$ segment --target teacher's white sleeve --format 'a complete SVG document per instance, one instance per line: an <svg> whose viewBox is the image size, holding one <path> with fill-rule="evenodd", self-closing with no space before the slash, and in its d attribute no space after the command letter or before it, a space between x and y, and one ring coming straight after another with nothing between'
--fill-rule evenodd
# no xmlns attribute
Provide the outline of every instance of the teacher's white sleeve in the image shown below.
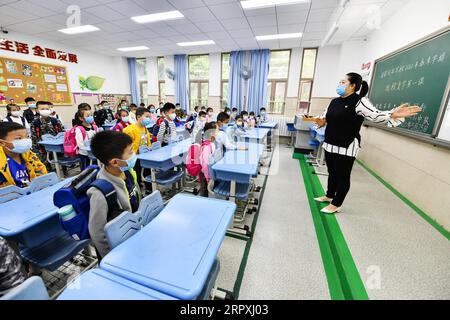
<svg viewBox="0 0 450 320"><path fill-rule="evenodd" d="M364 97L360 101L356 107L355 111L359 115L363 116L365 119L375 123L387 123L389 127L395 127L401 125L405 120L404 118L392 119L391 116L395 109L394 110L384 111L379 110L375 107L373 105L370 100Z"/></svg>

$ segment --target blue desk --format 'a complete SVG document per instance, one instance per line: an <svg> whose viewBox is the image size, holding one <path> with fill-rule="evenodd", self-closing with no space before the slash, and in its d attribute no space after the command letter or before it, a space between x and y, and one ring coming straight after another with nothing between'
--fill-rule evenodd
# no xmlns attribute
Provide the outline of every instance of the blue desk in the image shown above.
<svg viewBox="0 0 450 320"><path fill-rule="evenodd" d="M143 229L123 243L115 248L103 258L100 268L147 287L180 299L188 300L197 298L201 292L216 258L227 229L230 224L236 208L235 204L225 201L192 196L184 194L179 194L172 198L162 212Z"/></svg>
<svg viewBox="0 0 450 320"><path fill-rule="evenodd" d="M86 272L72 282L61 294L56 300L175 300L175 298L142 286L120 277L100 269L94 269Z"/></svg>
<svg viewBox="0 0 450 320"><path fill-rule="evenodd" d="M245 144L249 149L245 151L236 150L232 151L227 151L222 159L212 166L217 180L229 181L231 182L230 191L230 200L235 202L235 197L236 183L249 183L250 179L258 173L259 161L264 150L264 145L251 143Z"/></svg>
<svg viewBox="0 0 450 320"><path fill-rule="evenodd" d="M72 181L74 178L69 178L45 189L44 189L5 203L0 204L0 236L7 237L11 237L19 235L32 227L48 219L57 214L58 208L53 205L53 195L56 191Z"/></svg>
<svg viewBox="0 0 450 320"><path fill-rule="evenodd" d="M265 122L260 124L259 123L258 127L261 128L271 129L272 130L277 128L278 124L277 122Z"/></svg>
<svg viewBox="0 0 450 320"><path fill-rule="evenodd" d="M151 169L152 181L156 181L156 174L155 170L159 170L166 171L171 169L183 163L191 145L192 144L191 139L187 139L180 142L171 144L167 146L145 153L137 155L140 162L142 168ZM157 184L152 182L153 190L157 190Z"/></svg>
<svg viewBox="0 0 450 320"><path fill-rule="evenodd" d="M63 176L61 166L58 161L58 153L64 153L64 137L59 137L59 138L43 140L38 143L44 147L47 153L52 153L54 158L56 171L59 178L63 178Z"/></svg>
<svg viewBox="0 0 450 320"><path fill-rule="evenodd" d="M256 128L249 130L244 134L241 137L245 139L245 143L246 142L260 143L268 134L271 130L272 129L260 128Z"/></svg>

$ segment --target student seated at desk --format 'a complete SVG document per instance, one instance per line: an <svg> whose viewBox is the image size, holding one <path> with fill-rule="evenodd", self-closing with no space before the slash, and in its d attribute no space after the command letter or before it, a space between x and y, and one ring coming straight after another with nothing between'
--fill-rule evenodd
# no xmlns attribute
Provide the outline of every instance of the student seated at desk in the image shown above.
<svg viewBox="0 0 450 320"><path fill-rule="evenodd" d="M106 121L112 122L114 119L114 114L109 105L107 101L102 101L99 105L99 110L95 111L94 114L95 123L99 126L102 127Z"/></svg>
<svg viewBox="0 0 450 320"><path fill-rule="evenodd" d="M256 119L255 114L252 110L249 114L249 116L248 120L249 126L250 128L254 128L256 125Z"/></svg>
<svg viewBox="0 0 450 320"><path fill-rule="evenodd" d="M26 279L26 277L20 258L8 244L4 238L0 237L0 298L6 294L14 288L23 283Z"/></svg>
<svg viewBox="0 0 450 320"><path fill-rule="evenodd" d="M217 117L217 124L220 131L219 131L218 135L215 140L216 145L217 149L221 150L222 154L223 153L227 150L246 150L246 148L242 147L237 147L236 144L232 143L228 136L226 132L226 130L228 127L228 123L230 119L230 117L227 113L223 112L221 112Z"/></svg>
<svg viewBox="0 0 450 320"><path fill-rule="evenodd" d="M80 103L77 108L77 112L75 114L73 119L72 120L72 127L76 126L75 122L74 124L74 119L76 119L78 112L84 110L92 110L91 106L87 103ZM95 121L95 117L94 115L94 119ZM97 125L97 122L96 123Z"/></svg>
<svg viewBox="0 0 450 320"><path fill-rule="evenodd" d="M156 122L158 118L156 114L156 109L154 105L152 104L151 103L148 107L148 109L150 112L150 118L152 122L156 123Z"/></svg>
<svg viewBox="0 0 450 320"><path fill-rule="evenodd" d="M206 123L206 112L202 111L201 110L197 117L193 120L186 123L185 126L186 130L190 133L192 137L196 138L198 133L202 130Z"/></svg>
<svg viewBox="0 0 450 320"><path fill-rule="evenodd" d="M176 126L174 122L176 116L176 112L175 114L176 109L175 105L171 103L166 103L163 108L162 111L163 116L159 119L153 130L153 140L154 142L158 141L161 142L161 146L167 146L171 141L175 141L177 137Z"/></svg>
<svg viewBox="0 0 450 320"><path fill-rule="evenodd" d="M206 111L207 115L206 117L206 121L207 123L215 121L214 120L214 112L213 108L209 107L208 107Z"/></svg>
<svg viewBox="0 0 450 320"><path fill-rule="evenodd" d="M263 108L260 108L260 112L258 118L258 124L267 122L268 119L267 118L266 108L265 107L261 107Z"/></svg>
<svg viewBox="0 0 450 320"><path fill-rule="evenodd" d="M39 157L44 164L47 158L47 154L44 147L39 145L43 135L48 134L55 136L59 133L64 131L64 128L60 120L50 117L51 111L50 109L51 107L50 103L45 101L37 101L37 107L40 117L35 119L32 123L30 128L31 132L32 145L32 149Z"/></svg>
<svg viewBox="0 0 450 320"><path fill-rule="evenodd" d="M6 107L7 111L7 115L3 121L6 122L15 122L15 123L23 125L27 130L30 134L30 125L26 119L22 115L20 110L20 106L19 106L15 104L8 104Z"/></svg>
<svg viewBox="0 0 450 320"><path fill-rule="evenodd" d="M104 166L97 175L97 179L103 179L113 184L117 194L117 208L112 212L108 212L108 207L106 199L101 191L95 188L91 188L86 192L90 200L89 225L89 233L100 257L104 257L110 250L104 229L106 223L112 220L124 211L132 212L133 213L137 211L142 197L137 180L137 175L133 169L137 160L137 156L133 149L133 143L131 137L121 132L109 131L103 131L94 136L92 140L91 149L93 154ZM143 117L138 115L138 121ZM138 108L137 115L140 113Z"/></svg>
<svg viewBox="0 0 450 320"><path fill-rule="evenodd" d="M244 122L241 116L238 115L235 120L235 124L232 126L228 126L226 132L230 140L236 142L242 142L243 140L241 136L246 133L246 129L244 127Z"/></svg>
<svg viewBox="0 0 450 320"><path fill-rule="evenodd" d="M20 187L27 187L32 180L39 176L47 174L47 170L45 166L34 153L30 151L32 143L24 126L16 123L2 122L0 125L0 188L12 185Z"/></svg>
<svg viewBox="0 0 450 320"><path fill-rule="evenodd" d="M77 151L80 162L81 170L84 170L88 165L89 167L90 160L88 156L88 151L85 150L85 147L89 145L91 140L98 131L98 128L94 122L94 118L91 114L91 110L80 110L77 114L75 120L74 118L75 138L78 149Z"/></svg>
<svg viewBox="0 0 450 320"><path fill-rule="evenodd" d="M242 120L243 118L243 123L245 128L249 128L250 127L249 122L249 115L247 111L242 111L241 114Z"/></svg>
<svg viewBox="0 0 450 320"><path fill-rule="evenodd" d="M186 123L196 120L197 116L198 118L199 112L199 106L195 106L194 109L194 110L189 116L186 122Z"/></svg>
<svg viewBox="0 0 450 320"><path fill-rule="evenodd" d="M117 114L117 122L115 126L114 126L112 130L115 131L121 132L127 127L131 125L129 116L129 112L127 110L121 109L123 110L119 110Z"/></svg>
<svg viewBox="0 0 450 320"><path fill-rule="evenodd" d="M184 110L182 109L180 104L178 102L175 106L176 108L175 112L176 116L176 121L181 121L186 118L186 114Z"/></svg>
<svg viewBox="0 0 450 320"><path fill-rule="evenodd" d="M235 122L236 121L236 117L239 116L238 111L238 109L234 107L235 108L232 108L231 116L229 117L231 117L231 121Z"/></svg>

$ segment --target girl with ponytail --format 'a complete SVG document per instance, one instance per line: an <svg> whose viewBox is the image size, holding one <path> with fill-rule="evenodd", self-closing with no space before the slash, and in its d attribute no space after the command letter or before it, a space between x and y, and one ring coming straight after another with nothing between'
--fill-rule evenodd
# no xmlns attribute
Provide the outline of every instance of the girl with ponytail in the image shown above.
<svg viewBox="0 0 450 320"><path fill-rule="evenodd" d="M390 111L381 111L375 108L371 102L366 98L369 88L368 83L362 79L361 74L350 72L340 81L336 91L339 97L332 100L330 104L321 117L316 118L317 124L321 127L326 125L323 147L329 175L327 192L325 196L314 199L319 202L331 202L331 204L320 211L324 213L333 213L340 212L344 200L350 188L350 178L353 165L355 159L361 146L361 137L359 133L364 120L368 120L377 123L386 123L390 126L397 126L403 123L406 117L414 116L421 112L421 108L417 106L411 106L404 104Z"/></svg>

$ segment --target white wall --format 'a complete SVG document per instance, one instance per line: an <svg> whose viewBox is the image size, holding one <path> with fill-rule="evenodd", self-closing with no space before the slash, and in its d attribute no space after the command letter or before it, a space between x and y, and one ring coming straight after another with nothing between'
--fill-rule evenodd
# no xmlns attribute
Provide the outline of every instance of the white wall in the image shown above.
<svg viewBox="0 0 450 320"><path fill-rule="evenodd" d="M146 60L147 78L148 84L147 95L156 96L160 95L159 94L159 89L158 72L157 57L147 57Z"/></svg>
<svg viewBox="0 0 450 320"><path fill-rule="evenodd" d="M312 93L312 97L332 97L336 96L336 90L337 84L340 79L337 68L340 57L340 46L327 46L319 48L318 52L313 88Z"/></svg>
<svg viewBox="0 0 450 320"><path fill-rule="evenodd" d="M86 77L95 75L106 79L102 88L97 93L129 94L130 92L127 62L125 58L119 57L112 57L80 50L65 46L61 44L38 38L25 35L15 34L11 36L8 35L7 39L14 41L18 41L26 43L30 46L30 55L0 50L0 56L29 61L63 66L67 68L69 79L69 84L71 92L83 92L79 86L78 76ZM47 47L53 49L76 54L78 57L78 64L33 56L31 48L38 45L44 48Z"/></svg>
<svg viewBox="0 0 450 320"><path fill-rule="evenodd" d="M291 51L289 74L287 93L287 98L294 98L298 97L299 89L300 76L302 56L303 50L302 48L293 48Z"/></svg>
<svg viewBox="0 0 450 320"><path fill-rule="evenodd" d="M221 94L221 57L222 57L221 53L212 53L210 54L209 55L209 96L212 97L219 97Z"/></svg>

